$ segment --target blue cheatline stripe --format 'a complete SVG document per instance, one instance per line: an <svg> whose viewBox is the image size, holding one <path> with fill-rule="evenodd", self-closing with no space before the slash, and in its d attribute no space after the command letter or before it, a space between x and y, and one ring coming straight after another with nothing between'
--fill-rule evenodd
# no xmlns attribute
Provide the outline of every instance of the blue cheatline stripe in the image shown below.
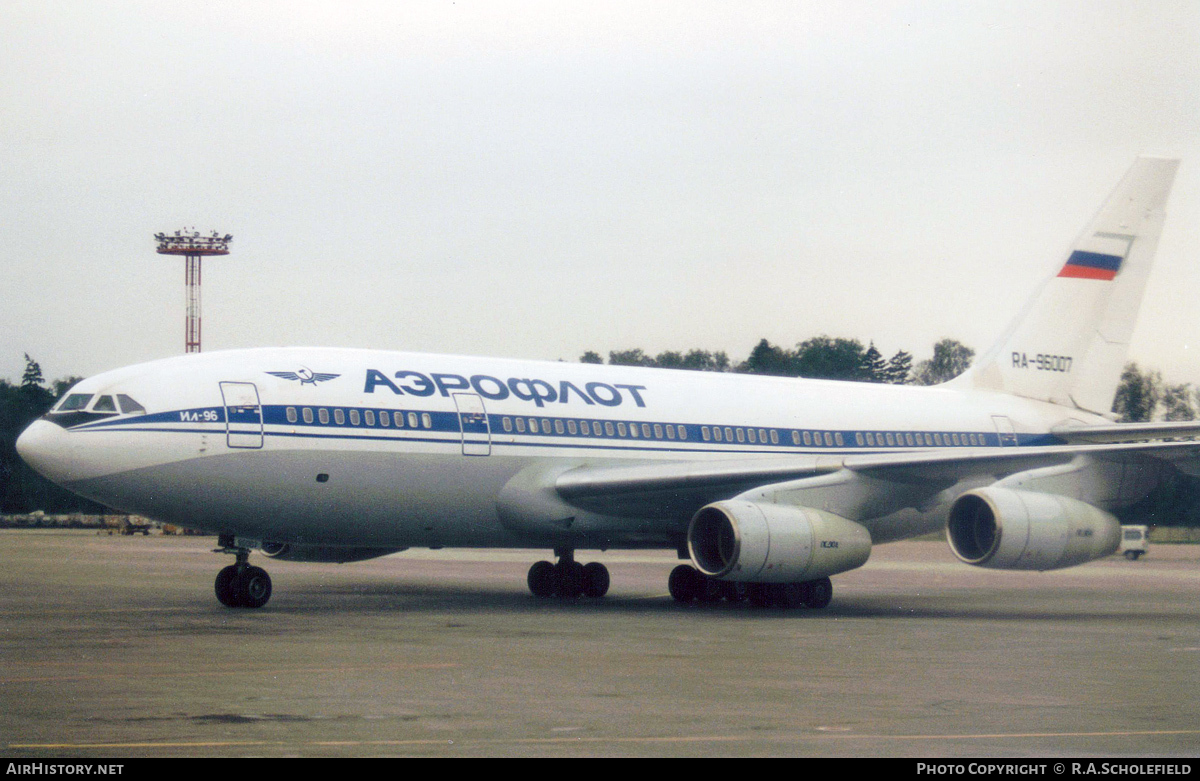
<svg viewBox="0 0 1200 781"><path fill-rule="evenodd" d="M1124 258L1118 256L1079 250L1074 250L1067 262L1067 265L1094 268L1117 272Z"/></svg>
<svg viewBox="0 0 1200 781"><path fill-rule="evenodd" d="M913 449L980 447L999 447L999 435L987 432L828 430L668 423L664 422L600 420L529 415L487 415L492 442L499 446L555 447L560 446L657 452L683 452L781 454L814 454L836 452L894 452ZM273 436L437 442L459 444L462 433L457 412L340 407L315 405L266 405L261 408L265 435ZM226 430L224 407L204 407L152 414L123 416L74 427L73 431L114 430L217 433ZM1017 434L1016 446L1061 445L1059 438L1046 434ZM504 420L525 422L527 431L504 430ZM301 413L306 407L314 413L312 423L303 422ZM366 425L367 411L373 413L374 425ZM395 426L395 414L401 414L404 426ZM320 422L319 410L327 411L327 422ZM298 419L294 422L287 419L289 407ZM530 420L537 423L538 432L529 431ZM410 426L409 413L416 416L417 426ZM582 434L584 424L598 433ZM635 438L628 433L636 425L639 433ZM207 429L182 424L210 424ZM718 429L723 433L719 442L714 435ZM614 426L613 434L607 434L607 424ZM390 426L379 425L386 415ZM352 410L360 422L351 423ZM733 440L727 436L726 429L735 434ZM620 435L620 425L625 427L625 436ZM750 442L750 431L754 431L755 441ZM828 435L832 444L822 444ZM340 410L343 423L336 422ZM665 436L669 429L676 437ZM577 433L569 433L573 423ZM768 441L773 433L778 441ZM893 443L885 442L890 433ZM735 437L740 429L743 439Z"/></svg>

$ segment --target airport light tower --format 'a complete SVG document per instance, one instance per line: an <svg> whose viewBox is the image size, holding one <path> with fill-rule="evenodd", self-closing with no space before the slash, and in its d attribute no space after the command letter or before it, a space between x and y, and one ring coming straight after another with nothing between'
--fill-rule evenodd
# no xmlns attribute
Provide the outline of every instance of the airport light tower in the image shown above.
<svg viewBox="0 0 1200 781"><path fill-rule="evenodd" d="M185 333L185 353L201 352L201 260L203 256L228 255L231 235L221 236L216 230L209 236L202 236L193 229L177 231L171 236L161 233L155 234L158 254L185 255L186 316Z"/></svg>

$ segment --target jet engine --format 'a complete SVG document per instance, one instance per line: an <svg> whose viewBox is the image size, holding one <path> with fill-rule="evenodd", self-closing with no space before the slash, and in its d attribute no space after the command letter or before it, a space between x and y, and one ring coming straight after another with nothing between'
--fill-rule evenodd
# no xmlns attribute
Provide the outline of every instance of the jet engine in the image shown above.
<svg viewBox="0 0 1200 781"><path fill-rule="evenodd" d="M1120 523L1114 516L1089 504L1064 496L993 487L970 490L958 498L951 507L947 529L947 539L954 554L965 563L996 569L1047 570L1078 565L1114 553L1120 542Z"/></svg>
<svg viewBox="0 0 1200 781"><path fill-rule="evenodd" d="M871 538L866 528L854 522L820 510L794 506L736 500L713 503L700 509L691 520L687 536L689 551L694 566L707 576L732 581L777 583L794 583L818 579L859 567L867 561L871 550Z"/></svg>
<svg viewBox="0 0 1200 781"><path fill-rule="evenodd" d="M382 548L326 546L283 543L272 541L263 541L258 547L264 555L270 558L283 560L320 563L345 563L365 560L379 557L400 551L406 548Z"/></svg>

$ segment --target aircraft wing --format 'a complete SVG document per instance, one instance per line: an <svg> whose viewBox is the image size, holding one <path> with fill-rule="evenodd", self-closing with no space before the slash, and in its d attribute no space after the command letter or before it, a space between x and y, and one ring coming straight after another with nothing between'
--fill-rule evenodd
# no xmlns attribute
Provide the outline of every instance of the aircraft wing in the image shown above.
<svg viewBox="0 0 1200 781"><path fill-rule="evenodd" d="M1175 421L1173 422L1117 423L1108 425L1066 426L1055 428L1051 433L1069 443L1114 443L1164 439L1168 438L1181 439L1200 437L1200 421Z"/></svg>
<svg viewBox="0 0 1200 781"><path fill-rule="evenodd" d="M932 496L962 481L983 478L995 481L1016 473L1065 463L1084 455L1104 460L1124 462L1167 461L1189 472L1200 469L1200 441L1160 441L1150 442L987 448L970 450L909 452L840 456L809 456L759 460L672 462L617 467L580 466L558 475L554 488L564 500L597 511L617 514L638 513L651 517L688 517L707 503L729 498L753 489L808 478L816 478L844 471L895 484L911 496L914 491ZM1138 436L1145 440L1149 427ZM1172 434L1183 429L1174 426Z"/></svg>
<svg viewBox="0 0 1200 781"><path fill-rule="evenodd" d="M688 518L702 506L718 499L731 497L763 485L835 473L844 468L842 457L814 456L794 456L750 460L661 462L628 466L580 466L558 475L554 484L555 491L567 502L605 514L628 515L657 518Z"/></svg>

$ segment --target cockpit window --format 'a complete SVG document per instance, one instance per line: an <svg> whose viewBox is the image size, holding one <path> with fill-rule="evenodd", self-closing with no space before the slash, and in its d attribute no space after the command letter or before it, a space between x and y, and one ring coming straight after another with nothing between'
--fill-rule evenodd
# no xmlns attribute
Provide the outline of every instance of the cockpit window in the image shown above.
<svg viewBox="0 0 1200 781"><path fill-rule="evenodd" d="M124 414L144 414L147 410L139 403L126 394L118 394L117 398L120 404L121 410Z"/></svg>
<svg viewBox="0 0 1200 781"><path fill-rule="evenodd" d="M92 397L92 394L69 394L60 404L57 411L63 412L76 411L84 409Z"/></svg>
<svg viewBox="0 0 1200 781"><path fill-rule="evenodd" d="M116 406L112 396L104 395L99 397L93 407L93 411L98 412L116 412Z"/></svg>

